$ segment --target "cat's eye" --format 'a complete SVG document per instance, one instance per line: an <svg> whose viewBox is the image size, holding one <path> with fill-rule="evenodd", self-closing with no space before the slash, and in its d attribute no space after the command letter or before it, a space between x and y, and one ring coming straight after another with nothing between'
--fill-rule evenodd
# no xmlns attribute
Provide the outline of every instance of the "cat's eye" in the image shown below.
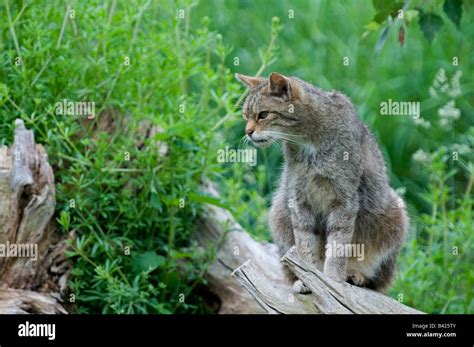
<svg viewBox="0 0 474 347"><path fill-rule="evenodd" d="M258 114L258 119L263 119L267 118L267 117L269 113L268 111L263 111Z"/></svg>

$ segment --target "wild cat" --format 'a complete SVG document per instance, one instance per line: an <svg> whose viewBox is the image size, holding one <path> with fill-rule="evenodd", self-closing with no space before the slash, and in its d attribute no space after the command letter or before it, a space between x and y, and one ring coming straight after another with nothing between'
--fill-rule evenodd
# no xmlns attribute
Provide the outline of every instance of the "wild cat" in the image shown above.
<svg viewBox="0 0 474 347"><path fill-rule="evenodd" d="M408 227L408 219L403 201L389 185L384 161L377 142L368 127L360 121L350 100L341 93L324 91L296 77L288 77L273 72L268 78L246 76L237 74L237 78L251 89L243 107L243 115L247 122L245 130L247 138L258 147L266 147L277 141L282 141L285 161L279 185L274 195L269 215L269 224L273 238L283 253L295 244L301 257L312 263L327 276L337 281L345 281L382 292L387 289L396 272L396 259L405 239ZM364 251L363 257L348 253L355 246ZM306 292L304 286L299 285L297 291Z"/></svg>

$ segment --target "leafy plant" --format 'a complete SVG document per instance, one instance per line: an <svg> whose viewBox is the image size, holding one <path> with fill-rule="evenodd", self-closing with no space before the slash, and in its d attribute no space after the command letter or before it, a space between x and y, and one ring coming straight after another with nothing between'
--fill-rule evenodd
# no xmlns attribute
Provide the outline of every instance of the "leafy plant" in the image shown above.
<svg viewBox="0 0 474 347"><path fill-rule="evenodd" d="M441 29L444 23L442 17L435 12L441 12L440 1L423 2L407 0L404 1L392 0L381 1L377 0L373 0L373 5L376 12L371 22L364 27L368 30L364 34L365 37L370 31L378 31L381 27L383 29L374 52L379 53L385 43L389 29L392 27L398 27L398 39L402 47L405 40L405 31L413 20L418 19L419 26L427 40L431 43L436 35ZM442 9L448 18L459 28L463 10L463 0L445 0Z"/></svg>
<svg viewBox="0 0 474 347"><path fill-rule="evenodd" d="M197 194L204 178L219 178L224 170L214 159L216 151L227 142L211 129L234 106L241 90L224 62L229 50L219 34L208 30L209 20L205 18L195 29L190 27L189 18L195 5L192 1L168 2L121 2L113 6L97 1L59 5L44 1L36 4L6 1L1 11L7 11L9 20L0 23L0 62L1 142L6 145L12 143L14 118L21 117L35 133L38 142L45 145L56 176L58 225L66 232L75 231L77 238L68 254L75 263L70 284L77 313L132 313L204 312L208 309L193 290L203 281L203 273L214 252L198 250L190 240L195 220L206 203L213 202ZM96 118L79 115L57 114L55 105L63 100L95 102ZM154 132L156 136L145 139L145 134Z"/></svg>
<svg viewBox="0 0 474 347"><path fill-rule="evenodd" d="M407 244L402 255L399 259L400 270L396 284L390 293L401 301L426 312L435 313L472 313L474 309L474 296L471 289L474 284L474 275L471 267L474 262L474 230L472 210L472 184L474 177L474 166L461 157L457 156L456 150L450 151L445 147L441 147L432 154L425 152L418 152L414 158L429 176L430 180L430 188L424 196L425 200L431 205L431 213L418 215L412 222L415 226L415 232ZM467 176L468 180L463 194L457 195L450 185L450 180L458 171ZM474 128L470 131L474 135ZM474 143L474 136L470 142ZM455 167L450 169L453 163Z"/></svg>

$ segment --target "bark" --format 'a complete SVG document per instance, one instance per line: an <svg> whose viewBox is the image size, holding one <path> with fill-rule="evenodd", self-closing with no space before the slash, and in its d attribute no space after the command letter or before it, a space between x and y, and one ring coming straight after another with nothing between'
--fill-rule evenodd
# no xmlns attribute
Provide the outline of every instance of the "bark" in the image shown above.
<svg viewBox="0 0 474 347"><path fill-rule="evenodd" d="M53 313L67 312L57 303L61 292L65 290L70 268L70 264L65 255L68 237L73 239L74 235L59 235L55 230L53 218L56 203L53 172L48 162L48 158L43 146L36 144L32 131L26 129L22 120L17 119L15 123L14 141L11 148L0 147L0 288L3 288L0 297L1 312L10 313L20 312ZM54 295L43 294L34 292L54 293Z"/></svg>
<svg viewBox="0 0 474 347"><path fill-rule="evenodd" d="M27 313L36 314L67 314L66 310L58 303L59 299L50 294L47 294L31 291L16 289L0 289L0 314L29 314Z"/></svg>
<svg viewBox="0 0 474 347"><path fill-rule="evenodd" d="M255 268L250 261L237 268L234 272L234 276L269 313L308 313L341 314L418 314L422 313L378 292L371 290L351 285L345 282L338 282L326 277L314 267L302 260L293 246L282 258L283 263L311 290L311 294L295 294L290 303L288 298L279 293L285 293L283 288L276 288L274 283Z"/></svg>

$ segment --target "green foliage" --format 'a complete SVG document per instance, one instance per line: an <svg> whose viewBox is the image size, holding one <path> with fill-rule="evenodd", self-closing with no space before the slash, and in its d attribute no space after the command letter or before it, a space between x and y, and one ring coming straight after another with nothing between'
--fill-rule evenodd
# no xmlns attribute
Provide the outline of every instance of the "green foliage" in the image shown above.
<svg viewBox="0 0 474 347"><path fill-rule="evenodd" d="M462 5L463 1L461 0L445 0L443 7L444 12L445 12L450 19L459 27L460 25L460 21L462 14L463 10L462 9Z"/></svg>
<svg viewBox="0 0 474 347"><path fill-rule="evenodd" d="M404 31L404 23L407 27L416 17L419 17L419 25L427 40L431 43L435 37L436 33L440 31L444 23L442 17L434 12L441 12L441 7L439 1L426 2L418 1L373 0L373 6L376 12L372 22L367 25L366 29L373 32L383 25L385 32L399 21L403 23L400 27L400 32ZM463 11L463 0L445 0L442 9L450 20L454 22L460 28L460 22ZM380 50L384 43L385 39L383 34L378 42L376 52ZM402 46L403 41L399 40Z"/></svg>
<svg viewBox="0 0 474 347"><path fill-rule="evenodd" d="M280 17L282 28L278 41L279 56L270 69L266 69L264 76L274 71L303 78L325 89L338 89L350 96L360 116L374 131L382 147L390 172L393 185L397 188L405 188L408 201L418 209L427 211L429 206L419 195L427 189L427 179L410 165L412 155L420 148L431 151L442 145L452 143L463 136L474 122L472 95L474 88L472 70L474 59L470 37L474 36L474 12L464 4L460 28L446 22L447 18L442 9L443 1L432 2L412 1L404 14L405 40L400 48L398 25L387 31L385 45L377 56L373 53L384 27L380 24L374 33L364 27L372 21L376 11L370 2L353 0L341 2L323 1L289 1L283 0L269 3L239 2L202 2L196 9L197 14L194 18L213 14L212 26L235 48L227 60L227 65L232 66L235 72L251 75L259 70L258 50L267 39L270 19L274 16ZM397 101L418 101L421 106L421 119L401 116L380 116L380 103L390 99ZM442 17L445 24L430 46L418 24L419 6L426 12L433 12ZM449 82L457 73L463 73L458 82L460 93L454 98L444 95L434 96L429 92L442 68ZM267 171L268 180L276 182L281 161L280 151L271 149L263 151L270 165ZM462 116L450 122L449 126L441 122L437 111L452 100ZM229 132L224 135L232 139L243 135L242 126L234 128L237 133ZM234 57L239 57L240 65L234 66ZM344 56L348 58L349 65L343 65ZM248 25L241 25L241 18L245 18ZM457 60L457 65L453 65L453 57Z"/></svg>
<svg viewBox="0 0 474 347"><path fill-rule="evenodd" d="M407 304L429 313L474 313L474 274L473 270L474 258L474 229L472 209L472 184L474 177L474 167L472 163L467 164L463 159L453 160L447 148L442 147L432 154L418 155L421 167L430 176L430 189L424 196L427 202L431 203L431 214L422 214L412 220L416 230L407 244L402 255L399 259L400 271L395 285L391 290L392 295ZM456 196L448 181L459 171L468 178L464 194ZM450 165L455 166L451 171Z"/></svg>
<svg viewBox="0 0 474 347"><path fill-rule="evenodd" d="M440 30L443 24L441 17L435 14L431 13L423 13L420 17L419 21L420 27L426 37L430 43L432 42L434 38L436 33Z"/></svg>
<svg viewBox="0 0 474 347"><path fill-rule="evenodd" d="M64 232L75 231L77 238L68 254L75 262L70 285L75 296L77 313L134 313L202 312L206 310L201 299L192 292L201 281L212 252L198 251L189 238L196 219L205 203L212 202L197 193L204 177L220 177L222 169L214 160L216 151L225 142L210 129L227 111L233 108L241 89L223 63L229 50L219 35L209 30L207 19L190 29L188 17L194 5L190 2L118 2L113 15L111 7L99 1L74 3L74 8L45 1L32 3L6 1L0 10L9 12L12 21L0 21L0 63L1 143L11 145L14 119L20 117L35 133L37 142L44 144L55 172L57 193L57 222ZM64 101L93 101L96 107L96 116L93 120L83 116L57 114L55 104ZM138 147L144 136L144 128L159 127L162 131ZM187 17L179 19L177 13L184 8ZM163 154L158 140L165 143L167 154ZM21 55L19 66L14 62Z"/></svg>
<svg viewBox="0 0 474 347"><path fill-rule="evenodd" d="M270 204L270 196L265 194L265 188L271 185L266 174L266 168L265 164L260 164L254 172L250 166L233 165L228 175L225 179L225 194L230 206L233 206L232 211L237 220L241 223L245 230L248 230L257 240L269 240L270 236L268 228L267 213L267 208Z"/></svg>

